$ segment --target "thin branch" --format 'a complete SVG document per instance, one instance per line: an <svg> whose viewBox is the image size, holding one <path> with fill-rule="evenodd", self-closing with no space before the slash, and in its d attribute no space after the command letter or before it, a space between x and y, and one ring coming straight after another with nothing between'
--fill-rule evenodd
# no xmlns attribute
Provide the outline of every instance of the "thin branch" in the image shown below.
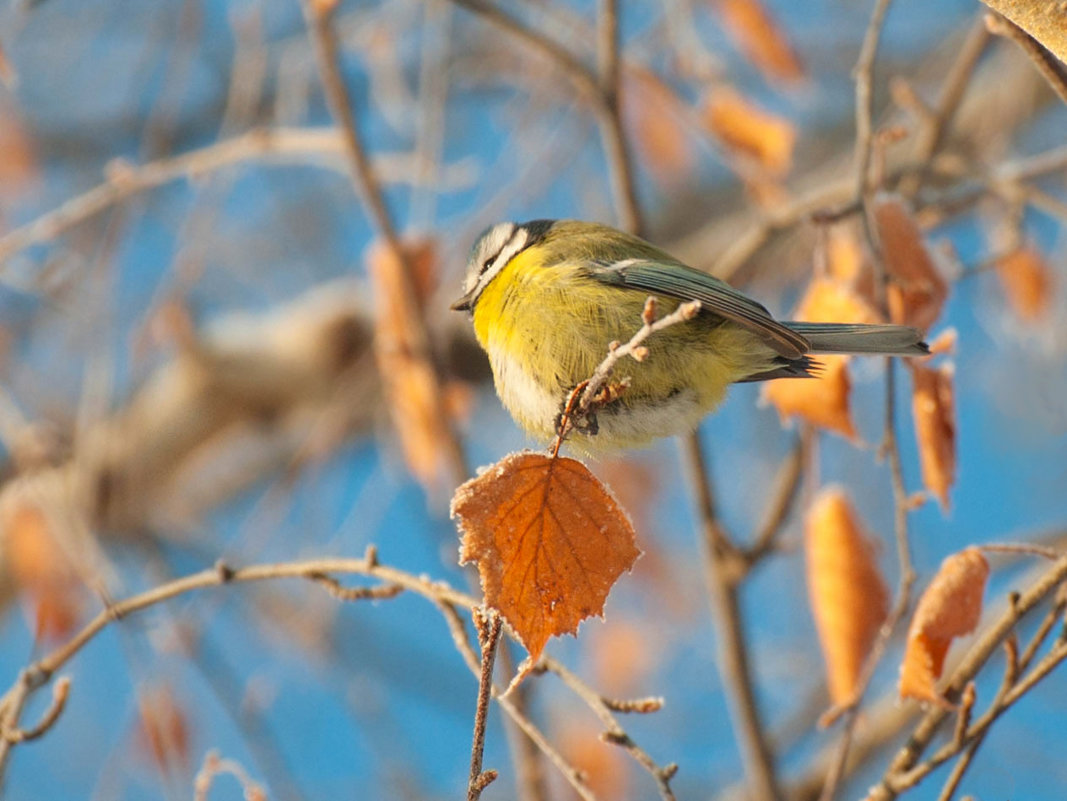
<svg viewBox="0 0 1067 801"><path fill-rule="evenodd" d="M266 790L251 778L248 772L241 764L234 760L221 758L215 750L206 752L203 762L194 779L193 787L194 791L193 801L207 801L215 779L221 775L231 775L240 784L245 799L267 799Z"/></svg>
<svg viewBox="0 0 1067 801"><path fill-rule="evenodd" d="M1067 557L1061 557L1049 570L1021 595L985 632L973 646L947 682L943 695L950 702L956 699L1023 617L1049 595L1053 593L1067 577ZM935 705L929 709L884 773L880 783L873 788L869 795L870 801L892 801L902 789L901 785L916 767L922 755L949 714L949 708ZM1004 705L1010 705L1045 675L1067 655L1067 650L1061 641L1003 700ZM985 721L988 714L971 726L972 733L990 724L993 720Z"/></svg>
<svg viewBox="0 0 1067 801"><path fill-rule="evenodd" d="M448 414L431 345L432 341L420 308L413 265L388 212L378 176L361 140L353 105L341 74L338 40L332 24L332 6L312 0L302 0L305 19L314 48L328 106L341 131L353 186L371 215L376 228L398 267L399 291L396 300L403 312L402 317L411 323L409 332L411 357L426 364L430 383L429 392L434 416L438 419L445 434L446 457L452 480L457 484L466 478L469 472L461 443Z"/></svg>
<svg viewBox="0 0 1067 801"><path fill-rule="evenodd" d="M757 801L774 801L782 797L774 765L774 759L759 713L738 596L739 583L745 572L745 564L736 547L728 538L717 517L709 472L704 458L699 435L695 432L684 440L693 490L697 497L700 522L703 531L706 573L717 641L717 665L727 696L734 732L741 750L749 793Z"/></svg>
<svg viewBox="0 0 1067 801"><path fill-rule="evenodd" d="M774 549L775 541L789 515L798 495L810 446L811 428L806 426L804 431L796 438L792 448L779 467L776 479L776 489L768 507L765 520L758 530L751 545L745 549L743 555L750 569Z"/></svg>
<svg viewBox="0 0 1067 801"><path fill-rule="evenodd" d="M991 33L1010 39L1022 49L1055 93L1063 102L1067 104L1067 69L1061 61L1027 32L1003 16L990 12L985 18L986 25Z"/></svg>
<svg viewBox="0 0 1067 801"><path fill-rule="evenodd" d="M493 770L483 772L482 767L489 705L493 684L493 670L502 627L502 619L497 613L476 609L475 614L478 623L481 657L478 690L467 795L467 801L478 801L483 790L498 777L497 771Z"/></svg>
<svg viewBox="0 0 1067 801"><path fill-rule="evenodd" d="M343 170L343 143L339 131L333 128L308 127L304 128L259 128L174 156L137 165L121 161L111 162L101 184L64 202L56 208L0 237L0 266L27 248L50 241L73 227L94 217L134 196L176 181L194 179L247 161L262 161L269 164L288 165L296 164ZM407 154L377 154L374 158L375 171L387 182L416 182L421 174L415 158ZM467 167L459 166L448 169L441 178L448 186L466 183Z"/></svg>
<svg viewBox="0 0 1067 801"><path fill-rule="evenodd" d="M871 163L873 132L873 67L883 27L884 19L891 0L875 0L875 6L865 33L859 56L854 70L855 86L855 121L856 129L854 190L857 198L865 196L868 189L869 168Z"/></svg>
<svg viewBox="0 0 1067 801"><path fill-rule="evenodd" d="M636 196L633 163L628 141L625 135L621 113L619 30L617 0L600 0L598 23L597 49L601 100L597 107L599 113L602 144L609 164L609 176L616 208L622 228L639 236L643 234L644 222Z"/></svg>
<svg viewBox="0 0 1067 801"><path fill-rule="evenodd" d="M679 767L674 762L661 767L651 756L632 739L616 718L612 711L649 713L662 709L663 699L643 699L621 702L614 699L606 699L563 665L550 657L542 656L535 667L535 671L555 673L596 715L605 729L601 737L604 741L621 747L650 774L656 783L660 797L666 801L674 801L675 796L669 784Z"/></svg>
<svg viewBox="0 0 1067 801"><path fill-rule="evenodd" d="M55 725L64 710L69 694L71 680L67 677L62 677L53 687L53 696L50 706L35 725L27 729L13 728L3 730L3 738L11 744L15 744L35 740L42 736Z"/></svg>

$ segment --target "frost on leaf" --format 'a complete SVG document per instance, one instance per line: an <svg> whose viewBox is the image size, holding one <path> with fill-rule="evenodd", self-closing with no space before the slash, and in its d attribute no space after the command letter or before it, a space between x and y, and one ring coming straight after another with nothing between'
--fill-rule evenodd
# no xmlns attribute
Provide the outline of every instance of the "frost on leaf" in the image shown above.
<svg viewBox="0 0 1067 801"><path fill-rule="evenodd" d="M510 455L459 488L452 501L452 516L458 519L462 534L459 563L477 562L486 603L500 612L533 657L538 658L548 637L574 632L585 617L601 615L608 593L620 575L629 570L640 553L631 522L604 485L577 460L528 452Z"/></svg>
<svg viewBox="0 0 1067 801"><path fill-rule="evenodd" d="M826 487L815 499L805 521L805 553L809 596L827 671L827 682L831 700L838 707L854 701L864 663L880 628L888 613L889 593L878 567L870 542L845 491L840 487Z"/></svg>
<svg viewBox="0 0 1067 801"><path fill-rule="evenodd" d="M980 549L972 546L946 558L919 601L908 632L906 649L901 668L899 691L900 697L938 703L945 702L934 687L942 673L946 654L953 638L973 632L981 616L983 595L989 572L988 563Z"/></svg>

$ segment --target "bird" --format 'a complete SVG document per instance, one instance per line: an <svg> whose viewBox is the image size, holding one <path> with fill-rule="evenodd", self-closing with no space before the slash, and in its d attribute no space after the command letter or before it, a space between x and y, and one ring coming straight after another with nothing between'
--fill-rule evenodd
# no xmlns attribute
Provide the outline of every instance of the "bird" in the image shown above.
<svg viewBox="0 0 1067 801"><path fill-rule="evenodd" d="M556 437L564 405L574 388L592 376L613 342L627 342L640 327L647 297L654 296L664 314L686 301L700 300L700 310L693 318L653 333L646 341L648 358L627 365L628 387L616 398L596 411L595 424L570 435L579 448L594 455L647 446L659 438L689 432L724 400L729 384L818 375L819 364L812 356L831 353L914 356L930 353L917 328L893 325L777 321L761 304L717 278L688 266L642 238L596 222L539 219L526 222L500 222L486 229L471 248L461 296L450 308L470 314L477 340L488 356L498 397L520 427L536 439L547 442Z"/></svg>

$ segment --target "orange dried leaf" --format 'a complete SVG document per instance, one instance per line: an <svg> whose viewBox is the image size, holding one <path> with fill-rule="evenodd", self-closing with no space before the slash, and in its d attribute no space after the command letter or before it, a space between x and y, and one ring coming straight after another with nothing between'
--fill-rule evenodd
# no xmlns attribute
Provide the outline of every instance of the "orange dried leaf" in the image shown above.
<svg viewBox="0 0 1067 801"><path fill-rule="evenodd" d="M769 82L796 82L804 78L804 69L799 58L785 35L760 0L718 0L716 7L724 26L737 46L762 73Z"/></svg>
<svg viewBox="0 0 1067 801"><path fill-rule="evenodd" d="M914 698L922 701L944 703L935 686L942 673L945 657L952 640L973 631L980 618L984 591L989 572L989 565L981 550L972 546L946 558L919 601L908 632L906 649L901 668L899 692L901 698Z"/></svg>
<svg viewBox="0 0 1067 801"><path fill-rule="evenodd" d="M623 105L623 110L644 164L649 164L652 176L666 188L670 188L690 174L694 161L691 143L679 121L682 115L681 103L674 91L651 72L637 69L627 71L625 93L627 100Z"/></svg>
<svg viewBox="0 0 1067 801"><path fill-rule="evenodd" d="M724 146L735 152L752 159L773 175L781 175L788 171L791 163L796 134L794 126L788 120L763 110L732 89L720 86L709 96L704 105L703 116L707 128Z"/></svg>
<svg viewBox="0 0 1067 801"><path fill-rule="evenodd" d="M873 202L873 214L878 234L883 249L889 280L887 298L892 322L916 327L924 331L928 330L938 318L948 294L948 286L927 246L921 230L910 210L900 197L882 193Z"/></svg>
<svg viewBox="0 0 1067 801"><path fill-rule="evenodd" d="M912 363L913 391L912 406L924 486L939 499L943 510L947 510L949 505L949 491L955 480L956 466L956 430L953 379L954 371L951 365L944 365L939 368L930 368Z"/></svg>
<svg viewBox="0 0 1067 801"><path fill-rule="evenodd" d="M839 706L850 703L856 695L865 659L888 613L889 592L881 575L869 540L845 491L839 487L828 487L819 493L808 512L805 524L805 548L809 597L826 666L828 688L832 702Z"/></svg>
<svg viewBox="0 0 1067 801"><path fill-rule="evenodd" d="M762 389L761 398L775 406L783 423L790 418L798 417L820 428L837 433L852 441L857 434L851 415L850 395L851 391L851 381L848 369L848 356L829 355L819 357L820 368L818 378L802 379L787 378L768 382Z"/></svg>
<svg viewBox="0 0 1067 801"><path fill-rule="evenodd" d="M851 380L848 371L848 357L840 355L819 356L820 371L818 379L783 379L769 382L764 386L761 397L774 405L783 421L792 417L799 417L821 428L838 433L851 440L856 436L850 405ZM825 278L816 278L810 285L795 313L796 319L813 322L843 322L866 323L876 322L878 317L865 301L842 284Z"/></svg>
<svg viewBox="0 0 1067 801"><path fill-rule="evenodd" d="M550 636L576 632L580 621L592 615L602 615L604 603L613 584L624 571L629 571L639 554L632 525L607 488L583 465L574 459L524 452L508 456L459 488L454 496L451 511L463 532L459 563L477 562L486 603L500 612L535 660Z"/></svg>
<svg viewBox="0 0 1067 801"><path fill-rule="evenodd" d="M0 523L4 539L3 548L14 584L21 597L26 614L31 617L36 636L48 639L62 639L69 636L82 618L84 599L82 584L70 559L51 529L50 521L40 509L31 503L20 502L7 505Z"/></svg>
<svg viewBox="0 0 1067 801"><path fill-rule="evenodd" d="M1037 322L1045 318L1050 308L1054 292L1054 276L1042 254L1033 247L1024 247L999 260L996 265L996 274L1003 289L1008 303L1018 317L1027 322Z"/></svg>
<svg viewBox="0 0 1067 801"><path fill-rule="evenodd" d="M399 436L406 463L414 476L426 487L434 487L444 474L450 439L447 421L442 419L441 410L446 407L438 396L441 390L434 367L418 347L418 315L433 287L436 275L437 255L436 246L432 239L406 243L405 251L413 272L417 295L414 306L406 297L401 264L392 251L380 243L369 249L367 260L376 295L375 352L389 410Z"/></svg>
<svg viewBox="0 0 1067 801"><path fill-rule="evenodd" d="M161 772L167 772L175 764L188 768L190 751L189 730L185 713L177 701L172 690L166 685L145 687L138 693L140 741L147 750L147 754Z"/></svg>

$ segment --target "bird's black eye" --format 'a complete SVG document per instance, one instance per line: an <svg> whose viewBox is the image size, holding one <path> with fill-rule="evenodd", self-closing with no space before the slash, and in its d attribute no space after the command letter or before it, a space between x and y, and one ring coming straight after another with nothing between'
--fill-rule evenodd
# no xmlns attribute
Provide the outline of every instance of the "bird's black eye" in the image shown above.
<svg viewBox="0 0 1067 801"><path fill-rule="evenodd" d="M495 258L491 257L485 260L481 265L480 272L484 273L492 264Z"/></svg>

